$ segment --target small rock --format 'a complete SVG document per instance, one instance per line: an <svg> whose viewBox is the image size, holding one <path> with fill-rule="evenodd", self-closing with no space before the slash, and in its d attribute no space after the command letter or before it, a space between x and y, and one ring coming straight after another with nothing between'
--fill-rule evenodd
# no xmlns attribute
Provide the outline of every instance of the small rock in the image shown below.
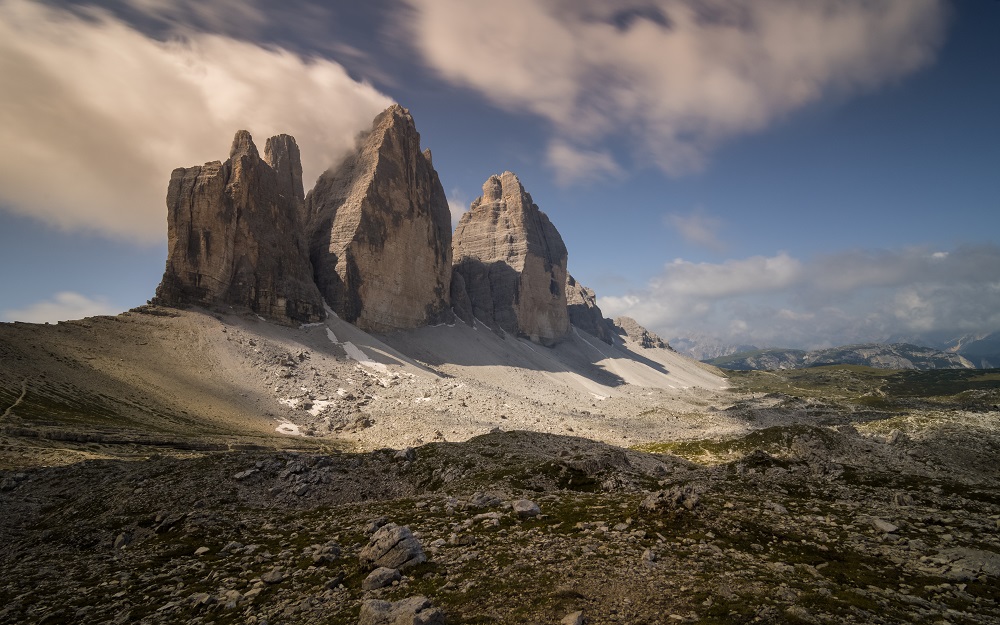
<svg viewBox="0 0 1000 625"><path fill-rule="evenodd" d="M907 493L893 493L893 503L897 506L908 506L913 505L914 501L912 496Z"/></svg>
<svg viewBox="0 0 1000 625"><path fill-rule="evenodd" d="M332 540L314 553L312 557L314 564L321 565L327 565L333 563L341 554L341 546Z"/></svg>
<svg viewBox="0 0 1000 625"><path fill-rule="evenodd" d="M257 468L252 468L240 472L235 474L233 478L239 481L243 480L249 477L255 473L257 473Z"/></svg>
<svg viewBox="0 0 1000 625"><path fill-rule="evenodd" d="M342 583L346 576L345 572L341 570L334 576L328 580L324 585L325 588L330 590L338 588Z"/></svg>
<svg viewBox="0 0 1000 625"><path fill-rule="evenodd" d="M261 575L259 579L268 584L276 584L281 582L286 578L284 573L280 568L275 568Z"/></svg>
<svg viewBox="0 0 1000 625"><path fill-rule="evenodd" d="M370 573L362 583L362 590L373 590L389 586L393 582L402 579L399 570L385 567L379 567Z"/></svg>
<svg viewBox="0 0 1000 625"><path fill-rule="evenodd" d="M657 559L656 553L650 549L646 549L643 554L642 557L643 564L648 567L652 567L655 563Z"/></svg>
<svg viewBox="0 0 1000 625"><path fill-rule="evenodd" d="M764 505L777 514L782 515L787 515L788 513L787 508L780 504L773 502L768 502Z"/></svg>
<svg viewBox="0 0 1000 625"><path fill-rule="evenodd" d="M560 625L581 625L585 622L582 611L578 611L565 615L560 622Z"/></svg>
<svg viewBox="0 0 1000 625"><path fill-rule="evenodd" d="M364 529L364 534L369 535L374 534L378 529L384 526L388 523L388 518L382 516L368 522L368 523Z"/></svg>
<svg viewBox="0 0 1000 625"><path fill-rule="evenodd" d="M500 506L502 502L501 498L491 493L475 492L469 502L471 507L478 508L492 508Z"/></svg>
<svg viewBox="0 0 1000 625"><path fill-rule="evenodd" d="M881 519L875 518L871 518L871 524L874 528L887 534L895 532L899 529L897 526L890 523Z"/></svg>
<svg viewBox="0 0 1000 625"><path fill-rule="evenodd" d="M187 516L186 512L181 514L163 515L158 515L154 522L159 523L155 529L155 533L165 533L178 526L181 525Z"/></svg>
<svg viewBox="0 0 1000 625"><path fill-rule="evenodd" d="M655 492L646 497L640 504L640 509L652 512L661 512L678 510L682 508L692 510L700 504L700 497L692 486L675 486L667 490Z"/></svg>
<svg viewBox="0 0 1000 625"><path fill-rule="evenodd" d="M412 461L416 460L416 455L415 450L411 447L406 447L405 449L397 451L394 455L394 460L399 461Z"/></svg>
<svg viewBox="0 0 1000 625"><path fill-rule="evenodd" d="M208 547L202 546L198 548L197 548L194 553L195 556L200 556L205 554L209 552L210 550Z"/></svg>
<svg viewBox="0 0 1000 625"><path fill-rule="evenodd" d="M131 535L127 533L120 533L116 538L113 545L114 550L121 549L127 546L131 543L132 539Z"/></svg>
<svg viewBox="0 0 1000 625"><path fill-rule="evenodd" d="M520 499L512 502L511 507L514 513L519 517L523 519L532 518L537 516L541 513L539 506L530 500Z"/></svg>
<svg viewBox="0 0 1000 625"><path fill-rule="evenodd" d="M191 595L188 599L191 604L195 606L204 606L213 604L215 601L213 597L207 593L201 592L203 593L196 593Z"/></svg>

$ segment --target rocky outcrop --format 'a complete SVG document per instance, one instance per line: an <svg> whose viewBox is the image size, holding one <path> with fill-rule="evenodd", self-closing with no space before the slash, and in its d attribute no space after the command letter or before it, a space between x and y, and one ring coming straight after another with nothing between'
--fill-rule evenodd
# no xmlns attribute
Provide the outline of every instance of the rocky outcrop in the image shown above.
<svg viewBox="0 0 1000 625"><path fill-rule="evenodd" d="M470 210L462 216L455 233L453 245L454 268L453 291L461 292L460 281L464 285L473 317L493 328L546 345L553 345L568 335L569 319L566 300L567 251L559 234L548 218L533 202L513 172L490 176L483 187L483 195L472 203ZM456 309L456 313L469 323L468 311Z"/></svg>
<svg viewBox="0 0 1000 625"><path fill-rule="evenodd" d="M649 349L653 348L668 349L672 349L667 342L662 340L659 336L646 329L633 319L629 317L624 316L613 319L613 323L616 329L617 334L629 340L639 344L641 347Z"/></svg>
<svg viewBox="0 0 1000 625"><path fill-rule="evenodd" d="M362 137L357 151L321 176L306 199L305 208L315 280L324 299L339 316L367 331L383 332L418 327L439 320L450 311L451 265L451 216L444 190L432 165L430 151L420 152L420 137L407 110L395 104L375 118L372 130Z"/></svg>
<svg viewBox="0 0 1000 625"><path fill-rule="evenodd" d="M609 344L613 344L614 331L613 326L603 315L596 302L596 295L594 291L578 283L572 276L567 275L566 293L568 313L571 324L580 330L584 331Z"/></svg>
<svg viewBox="0 0 1000 625"><path fill-rule="evenodd" d="M190 304L231 306L250 310L272 319L287 322L315 321L325 317L320 295L315 285L300 222L302 191L299 151L294 139L286 134L268 139L264 160L260 157L249 132L242 130L236 134L228 160L173 170L167 193L168 219L168 255L164 276L156 292L156 302L168 305Z"/></svg>

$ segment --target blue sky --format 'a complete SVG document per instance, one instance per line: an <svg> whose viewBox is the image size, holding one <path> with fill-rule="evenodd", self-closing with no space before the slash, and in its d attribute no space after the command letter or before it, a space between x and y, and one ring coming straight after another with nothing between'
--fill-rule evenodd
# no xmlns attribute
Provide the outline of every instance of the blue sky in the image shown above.
<svg viewBox="0 0 1000 625"><path fill-rule="evenodd" d="M151 298L166 259L164 195L171 168L225 158L234 130L245 127L260 141L285 131L299 139L306 165L306 187L349 148L352 137L392 100L409 108L458 216L491 174L512 170L559 229L569 249L569 272L597 292L606 315L629 314L666 337L697 335L729 342L798 347L1000 330L1000 11L995 0L798 1L648 0L621 3L548 1L383 0L361 3L124 0L97 4L0 0L0 130L7 148L0 158L0 320L50 320L126 310Z"/></svg>

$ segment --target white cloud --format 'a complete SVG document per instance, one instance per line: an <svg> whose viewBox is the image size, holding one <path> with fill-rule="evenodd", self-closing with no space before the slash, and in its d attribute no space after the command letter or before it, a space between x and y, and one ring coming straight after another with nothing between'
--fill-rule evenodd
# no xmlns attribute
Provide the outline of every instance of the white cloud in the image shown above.
<svg viewBox="0 0 1000 625"><path fill-rule="evenodd" d="M556 140L550 144L547 153L547 163L557 172L557 182L562 185L568 185L578 180L597 179L609 177L619 177L623 172L611 154L605 151L593 151L574 147L562 141Z"/></svg>
<svg viewBox="0 0 1000 625"><path fill-rule="evenodd" d="M741 295L767 293L782 290L794 284L801 278L803 270L801 262L783 252L773 257L756 256L737 260L729 260L722 263L692 263L679 258L666 265L662 274L651 282L652 291L667 294L677 294L712 299L717 299Z"/></svg>
<svg viewBox="0 0 1000 625"><path fill-rule="evenodd" d="M34 323L56 322L100 315L113 315L121 312L104 297L91 298L75 292L58 292L49 299L37 302L23 308L3 310L0 315L6 321L18 321Z"/></svg>
<svg viewBox="0 0 1000 625"><path fill-rule="evenodd" d="M683 215L675 213L668 214L665 218L666 223L680 233L683 238L692 243L717 251L722 251L726 247L718 237L718 232L722 225L722 221L706 214L699 210L687 215Z"/></svg>
<svg viewBox="0 0 1000 625"><path fill-rule="evenodd" d="M356 136L390 100L369 85L352 80L340 65L321 59L305 59L278 47L267 48L223 36L194 32L178 34L166 41L154 40L105 12L94 8L78 9L79 14L21 0L0 0L0 141L7 147L0 156L0 206L6 210L40 219L65 229L84 229L148 243L165 237L165 192L172 169L225 158L235 130L249 129L261 145L268 136L284 132L296 136L302 152L306 187L352 145ZM137 0L134 5L162 15L176 4L159 0ZM233 14L251 23L256 13L249 8ZM211 22L213 14L206 11L200 18Z"/></svg>
<svg viewBox="0 0 1000 625"><path fill-rule="evenodd" d="M604 157L593 164L614 163L599 144L606 139L623 137L630 141L638 161L649 161L671 175L702 169L713 147L728 138L763 128L780 117L832 93L843 94L876 87L918 69L934 59L946 25L946 4L941 0L809 0L756 0L747 3L734 0L638 0L610 3L599 0L511 0L501 3L475 3L464 0L406 0L412 10L400 18L426 63L448 81L474 89L506 109L530 112L552 122L559 151L571 140L574 152ZM579 160L550 157L549 162L564 181L575 178Z"/></svg>
<svg viewBox="0 0 1000 625"><path fill-rule="evenodd" d="M918 248L871 251L849 251L802 261L784 253L771 257L754 257L717 263L693 263L679 259L672 262L644 288L621 296L598 299L603 312L609 316L628 315L665 337L701 335L714 336L726 342L770 346L814 348L838 344L886 340L936 334L994 331L1000 328L1000 245L965 246L944 253Z"/></svg>
<svg viewBox="0 0 1000 625"><path fill-rule="evenodd" d="M458 188L453 188L448 195L448 202L451 215L452 226L453 230L458 224L463 214L470 208L470 204Z"/></svg>

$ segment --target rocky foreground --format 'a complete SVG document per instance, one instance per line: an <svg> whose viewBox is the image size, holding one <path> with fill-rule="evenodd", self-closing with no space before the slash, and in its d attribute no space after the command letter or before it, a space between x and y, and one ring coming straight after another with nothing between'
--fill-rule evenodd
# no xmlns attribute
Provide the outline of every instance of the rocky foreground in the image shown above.
<svg viewBox="0 0 1000 625"><path fill-rule="evenodd" d="M300 450L252 449L203 452L49 441L6 435L0 439L0 511L0 622L5 623L970 623L1000 623L1000 497L996 411L929 415L924 421L870 422L840 425L789 425L764 428L742 439L687 444L687 456L711 455L715 460L695 463L676 455L628 450L574 437L522 432L495 433L460 443L433 443L414 449L346 453L304 445ZM14 467L30 448L44 448L50 466ZM101 454L103 459L72 461L84 453ZM762 405L748 401L738 408L751 413Z"/></svg>

